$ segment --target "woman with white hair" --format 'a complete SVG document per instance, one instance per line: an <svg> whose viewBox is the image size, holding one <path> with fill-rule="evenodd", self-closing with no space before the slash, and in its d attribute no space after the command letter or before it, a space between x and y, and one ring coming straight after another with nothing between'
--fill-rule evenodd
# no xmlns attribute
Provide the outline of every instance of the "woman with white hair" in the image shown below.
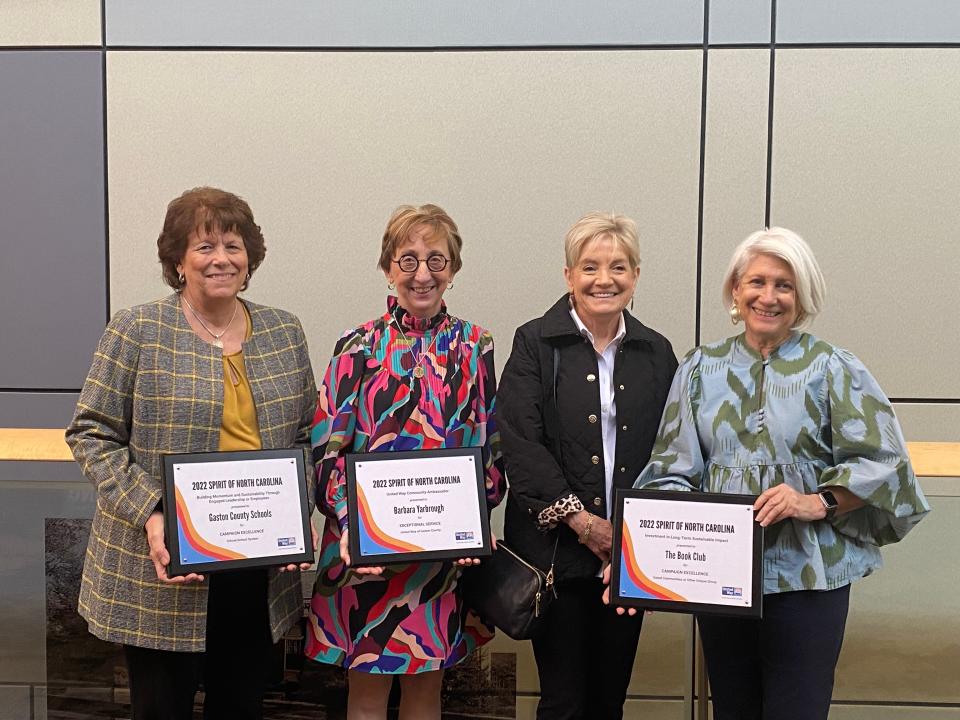
<svg viewBox="0 0 960 720"><path fill-rule="evenodd" d="M609 560L612 537L611 512L614 487L628 488L648 460L677 361L668 340L629 313L640 271L639 241L634 221L621 215L591 213L578 220L566 234L564 276L569 290L546 313L518 328L497 398L503 452L510 488L505 517L505 539L526 561L555 576L558 596L545 612L542 626L532 640L541 688L537 719L621 719L643 617L620 617L602 604L601 565Z"/></svg>
<svg viewBox="0 0 960 720"><path fill-rule="evenodd" d="M809 246L796 233L777 227L750 235L735 251L723 282L723 299L734 324L744 322L744 334L692 350L682 362L674 379L651 460L636 481L637 488L755 494L756 521L766 528L763 564L763 619L698 617L717 720L774 720L827 718L847 614L850 584L882 566L879 546L898 541L930 510L910 465L901 429L888 399L862 363L850 353L804 332L822 308L826 284Z"/></svg>

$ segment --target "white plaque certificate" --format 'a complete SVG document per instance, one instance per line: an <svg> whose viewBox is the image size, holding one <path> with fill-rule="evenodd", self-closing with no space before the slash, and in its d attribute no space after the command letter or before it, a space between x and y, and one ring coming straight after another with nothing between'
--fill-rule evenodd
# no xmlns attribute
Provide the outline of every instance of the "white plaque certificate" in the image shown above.
<svg viewBox="0 0 960 720"><path fill-rule="evenodd" d="M377 565L446 559L487 557L492 554L481 448L461 448L417 451L385 452L347 455L347 485L351 557L355 565Z"/></svg>
<svg viewBox="0 0 960 720"><path fill-rule="evenodd" d="M257 451L169 454L163 457L164 512L166 540L171 558L169 569L171 575L263 566L271 566L313 562L304 469L304 457L301 448Z"/></svg>
<svg viewBox="0 0 960 720"><path fill-rule="evenodd" d="M637 490L618 490L615 508L611 587L613 604L679 612L760 617L762 612L762 588L761 565L764 530L754 521L753 496L704 493Z"/></svg>

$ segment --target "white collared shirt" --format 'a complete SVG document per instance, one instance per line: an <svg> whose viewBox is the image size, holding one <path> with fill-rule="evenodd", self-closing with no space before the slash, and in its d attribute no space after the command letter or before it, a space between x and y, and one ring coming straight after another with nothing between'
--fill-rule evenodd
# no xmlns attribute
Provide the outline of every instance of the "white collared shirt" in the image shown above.
<svg viewBox="0 0 960 720"><path fill-rule="evenodd" d="M616 418L616 408L613 377L615 360L618 349L626 333L624 317L621 312L617 334L601 352L596 352L598 368L598 381L601 410L601 423L606 501L606 519L611 518L617 429ZM580 333L594 346L594 337L578 316L575 309L571 306L570 314Z"/></svg>

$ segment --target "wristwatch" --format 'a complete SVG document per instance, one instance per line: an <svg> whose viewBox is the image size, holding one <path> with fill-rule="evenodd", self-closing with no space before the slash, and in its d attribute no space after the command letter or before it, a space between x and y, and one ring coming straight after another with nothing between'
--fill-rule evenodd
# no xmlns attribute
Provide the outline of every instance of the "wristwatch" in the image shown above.
<svg viewBox="0 0 960 720"><path fill-rule="evenodd" d="M822 490L817 493L826 511L825 519L833 518L836 513L838 506L838 502L834 494L828 490Z"/></svg>

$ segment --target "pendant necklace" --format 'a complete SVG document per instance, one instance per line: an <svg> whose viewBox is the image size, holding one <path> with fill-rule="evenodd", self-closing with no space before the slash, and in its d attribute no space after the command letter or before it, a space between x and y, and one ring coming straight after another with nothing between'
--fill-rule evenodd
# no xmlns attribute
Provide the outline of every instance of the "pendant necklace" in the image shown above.
<svg viewBox="0 0 960 720"><path fill-rule="evenodd" d="M442 329L446 322L445 320L437 329L434 335L433 339L428 347L418 355L414 356L415 362L412 372L412 376L417 379L424 378L425 372L422 363L424 356L429 353L436 343ZM394 324L406 342L411 342L395 318L393 320ZM408 351L413 356L413 345L408 346Z"/></svg>
<svg viewBox="0 0 960 720"><path fill-rule="evenodd" d="M236 317L239 302L235 301L233 314L230 320L223 330L218 334L213 332L207 325L200 314L193 307L182 293L180 297L200 324L214 339L213 345L219 349L223 349L223 343L221 339L223 336L232 325Z"/></svg>

